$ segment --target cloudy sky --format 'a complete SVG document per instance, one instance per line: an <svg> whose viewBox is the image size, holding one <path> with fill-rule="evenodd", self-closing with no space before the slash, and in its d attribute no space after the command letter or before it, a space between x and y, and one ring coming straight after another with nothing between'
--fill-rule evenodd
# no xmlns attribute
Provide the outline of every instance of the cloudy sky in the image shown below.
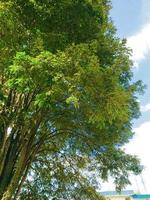
<svg viewBox="0 0 150 200"><path fill-rule="evenodd" d="M132 140L126 147L126 151L129 153L138 155L141 161L145 168L141 176L135 177L131 177L132 185L127 187L127 189L132 189L136 192L150 193L150 0L112 0L113 8L111 12L111 16L117 29L117 33L120 38L127 38L127 45L133 49L133 53L132 57L134 64L133 73L134 71L134 80L141 80L148 86L144 95L139 97L139 100L141 104L141 111L142 115L139 119L135 121L133 128L135 132L135 136ZM114 190L114 185L110 184L102 184L102 190Z"/></svg>

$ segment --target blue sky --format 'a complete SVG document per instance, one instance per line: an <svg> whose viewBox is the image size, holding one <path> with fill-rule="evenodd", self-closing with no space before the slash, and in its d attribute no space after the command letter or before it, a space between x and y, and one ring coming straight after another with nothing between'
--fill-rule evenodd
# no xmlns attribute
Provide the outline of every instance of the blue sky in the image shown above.
<svg viewBox="0 0 150 200"><path fill-rule="evenodd" d="M134 64L133 68L134 76L134 80L142 80L147 86L147 88L144 95L140 96L139 99L141 107L141 112L142 114L140 118L134 122L133 129L135 131L135 135L131 142L125 146L126 152L131 154L138 155L141 161L145 168L141 176L135 177L136 176L131 176L132 185L127 187L127 189L132 189L136 192L150 193L150 154L149 156L150 148L150 77L149 79L150 73L150 0L112 0L112 5L113 7L110 14L115 25L117 29L117 35L121 38L127 38L127 45L133 50L132 59ZM114 186L110 183L103 183L102 186L102 190L113 190Z"/></svg>

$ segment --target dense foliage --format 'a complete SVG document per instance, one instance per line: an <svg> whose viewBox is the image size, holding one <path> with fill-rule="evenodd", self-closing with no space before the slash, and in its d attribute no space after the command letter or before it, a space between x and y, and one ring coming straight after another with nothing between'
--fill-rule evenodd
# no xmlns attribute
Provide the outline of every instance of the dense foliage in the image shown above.
<svg viewBox="0 0 150 200"><path fill-rule="evenodd" d="M130 182L128 178L130 172L137 174L142 170L137 158L126 154L121 147L133 137L132 126L132 120L139 116L139 107L137 99L137 92L141 92L143 87L140 81L135 83L131 82L132 78L130 52L126 45L125 40L121 40L115 36L115 29L109 17L110 4L109 0L1 0L0 7L0 35L1 39L0 48L1 59L0 66L0 199L4 200L17 199L52 199L102 199L95 190L99 187L100 180L107 180L109 176L113 177L118 191Z"/></svg>

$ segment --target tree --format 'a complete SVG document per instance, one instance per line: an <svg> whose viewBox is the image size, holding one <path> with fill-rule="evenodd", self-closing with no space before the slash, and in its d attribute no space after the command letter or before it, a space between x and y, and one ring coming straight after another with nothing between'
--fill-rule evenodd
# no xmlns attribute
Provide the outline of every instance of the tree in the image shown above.
<svg viewBox="0 0 150 200"><path fill-rule="evenodd" d="M120 148L133 137L132 126L132 120L139 116L139 106L136 93L142 91L143 87L140 81L135 83L131 82L132 77L130 55L130 51L126 46L125 40L121 40L115 36L115 29L109 17L110 2L106 0L91 1L87 0L26 0L2 0L0 4L1 40L0 93L0 199L7 200L20 198L21 199L102 199L97 193L95 183L97 177L104 180L108 179L109 175L113 177L117 189L121 190L129 181L128 177L130 172L137 174L141 171L139 160L135 157L127 154Z"/></svg>

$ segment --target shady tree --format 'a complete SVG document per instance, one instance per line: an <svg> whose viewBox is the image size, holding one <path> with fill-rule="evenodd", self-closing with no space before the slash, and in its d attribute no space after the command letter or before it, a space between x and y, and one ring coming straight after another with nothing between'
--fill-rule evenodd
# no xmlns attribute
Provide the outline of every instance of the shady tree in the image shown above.
<svg viewBox="0 0 150 200"><path fill-rule="evenodd" d="M109 0L1 0L0 7L0 35L1 39L0 48L1 61L0 66L0 200L21 199L101 199L96 190L102 180L107 180L111 175L116 185L116 189L121 190L129 181L128 177L130 173L140 174L141 168L137 158L127 154L122 150L122 146L128 142L133 135L132 129L132 119L139 117L139 107L136 94L144 89L140 81L133 83L131 70L130 51L126 46L126 41L116 37L115 29L109 16L110 4Z"/></svg>

